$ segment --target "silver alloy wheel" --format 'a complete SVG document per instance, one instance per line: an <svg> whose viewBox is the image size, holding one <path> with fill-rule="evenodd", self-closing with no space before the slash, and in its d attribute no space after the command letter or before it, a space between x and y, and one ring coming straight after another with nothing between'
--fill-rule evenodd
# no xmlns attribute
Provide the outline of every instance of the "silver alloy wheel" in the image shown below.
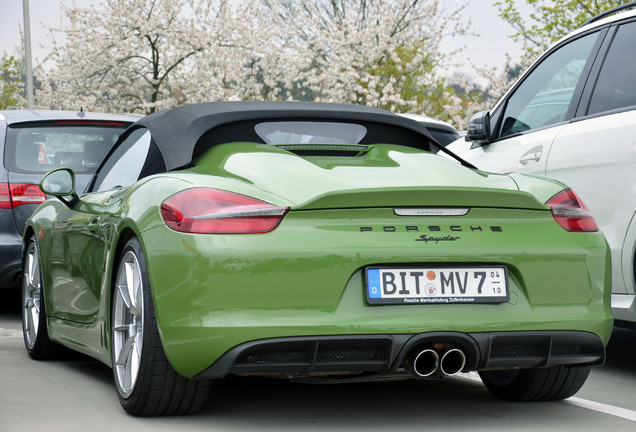
<svg viewBox="0 0 636 432"><path fill-rule="evenodd" d="M113 306L112 325L112 336L113 366L115 373L117 388L122 397L126 398L130 396L135 387L141 362L143 343L144 321L144 293L143 280L138 258L134 252L129 250L125 253L120 262L116 280Z"/></svg>
<svg viewBox="0 0 636 432"><path fill-rule="evenodd" d="M22 314L23 330L26 343L28 349L33 349L35 345L39 328L41 308L40 302L41 296L41 275L38 249L35 240L29 243L25 259L22 287L22 299L23 305Z"/></svg>

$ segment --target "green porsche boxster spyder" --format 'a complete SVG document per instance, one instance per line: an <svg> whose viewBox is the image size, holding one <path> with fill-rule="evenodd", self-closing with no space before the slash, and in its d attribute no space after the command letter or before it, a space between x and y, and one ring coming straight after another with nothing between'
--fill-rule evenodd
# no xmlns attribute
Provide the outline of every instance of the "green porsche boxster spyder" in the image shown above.
<svg viewBox="0 0 636 432"><path fill-rule="evenodd" d="M420 123L373 107L295 102L217 102L190 105L152 114L137 121L121 136L85 191L76 190L73 170L61 166L44 177L39 187L51 197L28 220L24 236L23 279L23 326L26 349L33 359L51 358L61 345L91 356L112 367L119 400L128 413L141 416L192 413L204 407L212 382L232 374L280 377L295 380L352 381L401 378L423 379L476 371L493 395L508 400L560 400L579 391L593 366L603 364L613 321L609 309L609 250L591 214L573 191L557 180L521 174L498 175L479 171L442 148Z"/></svg>

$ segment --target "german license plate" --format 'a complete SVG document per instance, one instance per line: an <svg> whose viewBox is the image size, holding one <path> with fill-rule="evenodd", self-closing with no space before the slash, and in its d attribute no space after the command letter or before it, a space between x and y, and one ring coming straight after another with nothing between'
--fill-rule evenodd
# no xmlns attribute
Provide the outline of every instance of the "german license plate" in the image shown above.
<svg viewBox="0 0 636 432"><path fill-rule="evenodd" d="M403 267L399 268L383 267L369 267L365 269L367 303L372 304L411 304L442 303L503 303L509 301L508 281L506 267L502 266L473 266L469 267Z"/></svg>

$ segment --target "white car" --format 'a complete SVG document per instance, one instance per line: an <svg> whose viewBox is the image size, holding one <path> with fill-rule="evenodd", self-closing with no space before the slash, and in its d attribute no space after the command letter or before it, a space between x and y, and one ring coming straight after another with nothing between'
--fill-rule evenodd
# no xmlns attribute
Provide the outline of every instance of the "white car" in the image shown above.
<svg viewBox="0 0 636 432"><path fill-rule="evenodd" d="M636 11L633 2L599 15L558 42L543 54L491 110L477 114L471 118L466 137L448 145L449 149L484 171L536 173L556 178L571 186L590 210L606 237L611 249L612 267L612 309L617 325L632 326L636 325L636 95Z"/></svg>

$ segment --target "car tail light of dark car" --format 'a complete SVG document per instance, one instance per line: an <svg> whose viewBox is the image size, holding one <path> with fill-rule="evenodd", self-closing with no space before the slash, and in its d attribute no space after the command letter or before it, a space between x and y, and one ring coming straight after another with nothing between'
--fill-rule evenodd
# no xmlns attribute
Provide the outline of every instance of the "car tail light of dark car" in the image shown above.
<svg viewBox="0 0 636 432"><path fill-rule="evenodd" d="M0 183L0 209L11 209L23 204L40 204L46 200L46 196L40 189L38 185L30 184L18 184Z"/></svg>
<svg viewBox="0 0 636 432"><path fill-rule="evenodd" d="M161 214L167 226L177 231L189 233L230 234L243 234L266 233L275 229L288 211L288 207L277 206L251 197L231 192L216 189L200 188L193 188L176 194L164 201L161 207Z"/></svg>
<svg viewBox="0 0 636 432"><path fill-rule="evenodd" d="M567 231L574 232L594 232L598 231L598 227L593 217L588 209L575 192L571 189L565 189L557 194L548 201L546 205L550 206L552 214L556 222Z"/></svg>

